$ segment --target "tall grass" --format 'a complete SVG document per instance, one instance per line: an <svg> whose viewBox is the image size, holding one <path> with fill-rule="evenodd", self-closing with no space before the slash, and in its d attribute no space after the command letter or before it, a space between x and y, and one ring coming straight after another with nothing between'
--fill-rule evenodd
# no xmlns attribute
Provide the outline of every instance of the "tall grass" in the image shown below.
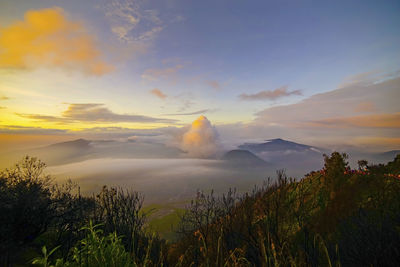
<svg viewBox="0 0 400 267"><path fill-rule="evenodd" d="M45 267L61 266L70 267L78 266L81 267L102 266L119 267L142 267L155 266L152 262L150 255L152 246L152 241L154 237L150 240L146 251L146 255L143 262L141 261L140 257L136 257L135 253L129 253L125 248L122 242L122 237L117 235L116 232L105 235L101 228L102 224L95 225L90 221L88 225L82 228L81 231L85 231L85 237L81 240L71 249L70 256L65 262L63 259L56 259L53 265L50 257L59 247L52 249L48 254L45 245L42 249L43 256L33 259L32 264ZM157 266L163 266L161 265L157 264Z"/></svg>

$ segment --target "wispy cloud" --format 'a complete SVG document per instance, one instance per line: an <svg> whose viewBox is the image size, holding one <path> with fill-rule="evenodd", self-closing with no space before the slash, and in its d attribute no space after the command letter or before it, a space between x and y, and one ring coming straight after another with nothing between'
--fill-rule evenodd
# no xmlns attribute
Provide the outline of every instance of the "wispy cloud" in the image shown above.
<svg viewBox="0 0 400 267"><path fill-rule="evenodd" d="M305 125L313 127L320 127L343 128L355 127L370 128L391 128L396 129L400 128L400 111L399 113L387 114L377 114L356 116L336 118L330 118L308 122Z"/></svg>
<svg viewBox="0 0 400 267"><path fill-rule="evenodd" d="M195 112L182 113L166 114L164 115L169 116L174 116L189 115L196 115L203 114L207 113L211 111L210 109L202 109L204 110L193 111Z"/></svg>
<svg viewBox="0 0 400 267"><path fill-rule="evenodd" d="M346 77L339 85L338 88L352 87L359 86L367 86L372 85L376 83L382 82L386 80L392 79L398 77L400 73L398 70L393 72L383 72L378 70L375 70L371 71L360 73Z"/></svg>
<svg viewBox="0 0 400 267"><path fill-rule="evenodd" d="M161 79L165 79L170 78L176 74L179 70L183 68L183 65L179 64L174 66L165 68L154 68L145 70L143 74L140 76L144 79L150 81L155 81Z"/></svg>
<svg viewBox="0 0 400 267"><path fill-rule="evenodd" d="M0 95L0 100L9 100L10 98L6 96L2 95Z"/></svg>
<svg viewBox="0 0 400 267"><path fill-rule="evenodd" d="M94 75L102 75L111 71L114 67L103 61L101 52L94 41L94 37L88 33L84 26L80 23L67 19L62 8L55 7L46 9L32 10L26 12L23 20L15 22L10 25L0 29L0 68L31 69L39 67L57 67L80 71Z"/></svg>
<svg viewBox="0 0 400 267"><path fill-rule="evenodd" d="M167 98L167 95L157 88L155 88L151 90L150 93L158 97L159 98L163 99Z"/></svg>
<svg viewBox="0 0 400 267"><path fill-rule="evenodd" d="M169 123L176 122L176 120L157 118L140 115L124 114L118 114L113 112L106 107L102 104L94 103L89 103L85 104L70 104L67 110L64 111L60 117L54 116L49 116L37 114L18 114L19 116L34 120L42 121L55 122L65 123L80 122L87 122L110 123L125 122L154 123Z"/></svg>
<svg viewBox="0 0 400 267"><path fill-rule="evenodd" d="M23 126L7 125L3 125L1 126L0 127L0 133L5 134L33 134L44 135L65 134L69 131L66 130L58 129L52 129L37 127L27 127Z"/></svg>
<svg viewBox="0 0 400 267"><path fill-rule="evenodd" d="M55 122L58 123L68 123L68 119L60 117L54 116L43 115L37 114L32 114L14 113L17 115L21 117L37 121Z"/></svg>
<svg viewBox="0 0 400 267"><path fill-rule="evenodd" d="M186 93L182 93L174 97L177 101L179 106L178 113L180 113L184 112L189 109L194 105L195 105L194 97L192 92L184 92Z"/></svg>
<svg viewBox="0 0 400 267"><path fill-rule="evenodd" d="M284 97L294 95L302 95L301 91L300 90L288 91L288 87L287 86L283 86L274 90L267 91L261 91L257 93L253 94L250 94L244 93L240 95L239 94L239 98L243 100L273 100Z"/></svg>
<svg viewBox="0 0 400 267"><path fill-rule="evenodd" d="M120 40L128 43L137 42L147 42L152 40L164 29L163 23L159 16L159 12L154 9L147 9L142 6L142 1L134 0L113 0L107 1L103 7L105 14L109 21L111 30Z"/></svg>
<svg viewBox="0 0 400 267"><path fill-rule="evenodd" d="M221 86L219 82L215 80L210 80L206 81L206 84L213 88L217 90L220 90L221 88Z"/></svg>

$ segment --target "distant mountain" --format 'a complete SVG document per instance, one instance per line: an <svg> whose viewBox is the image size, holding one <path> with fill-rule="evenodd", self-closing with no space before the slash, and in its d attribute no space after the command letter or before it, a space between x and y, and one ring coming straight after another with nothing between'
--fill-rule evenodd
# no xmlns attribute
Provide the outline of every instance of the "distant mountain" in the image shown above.
<svg viewBox="0 0 400 267"><path fill-rule="evenodd" d="M64 142L52 144L44 148L76 148L80 149L85 148L90 148L90 145L91 141L84 139L76 139L76 140Z"/></svg>
<svg viewBox="0 0 400 267"><path fill-rule="evenodd" d="M400 155L400 150L391 150L393 151L389 151L382 153L378 154L378 156L382 158L386 163L386 161L390 161L394 159L399 153Z"/></svg>
<svg viewBox="0 0 400 267"><path fill-rule="evenodd" d="M266 140L266 142L264 143L246 143L237 147L240 149L248 150L254 153L270 152L283 151L290 151L303 152L310 151L320 153L322 152L322 149L317 148L310 146L289 141L278 138L276 139Z"/></svg>
<svg viewBox="0 0 400 267"><path fill-rule="evenodd" d="M93 146L91 145L91 141L83 139L77 139L75 140L53 144L28 151L28 154L39 158L45 162L49 165L57 165L61 164L70 163L82 160L87 159L92 152L93 154Z"/></svg>
<svg viewBox="0 0 400 267"><path fill-rule="evenodd" d="M164 144L152 143L139 143L126 141L104 140L95 140L78 139L70 141L57 143L27 151L27 155L38 157L49 165L57 165L82 161L90 159L107 158L165 158L178 157L180 153L180 150L172 147L168 147Z"/></svg>
<svg viewBox="0 0 400 267"><path fill-rule="evenodd" d="M236 164L242 166L244 165L249 166L266 166L267 164L266 162L254 154L247 150L243 150L237 149L236 150L232 150L226 153L222 158L222 159L231 163Z"/></svg>
<svg viewBox="0 0 400 267"><path fill-rule="evenodd" d="M296 143L278 138L276 139L266 140L266 142L260 143L245 143L237 147L242 150L247 150L253 153L261 159L274 165L276 169L282 168L288 170L289 175L302 175L309 170L318 169L323 166L323 153L330 153L327 150L307 145Z"/></svg>
<svg viewBox="0 0 400 267"><path fill-rule="evenodd" d="M379 153L367 153L356 155L351 155L349 156L353 156L356 160L352 160L352 165L356 167L357 165L357 160L359 160L360 159L366 159L369 163L370 164L379 164L386 163L390 161L393 161L395 157L399 154L400 154L400 150L390 150L392 151L388 151Z"/></svg>

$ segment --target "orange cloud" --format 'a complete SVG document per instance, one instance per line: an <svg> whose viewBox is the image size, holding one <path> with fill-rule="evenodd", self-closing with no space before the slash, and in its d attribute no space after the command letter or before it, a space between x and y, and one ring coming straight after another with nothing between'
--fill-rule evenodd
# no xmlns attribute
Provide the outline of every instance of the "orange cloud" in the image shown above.
<svg viewBox="0 0 400 267"><path fill-rule="evenodd" d="M183 151L187 152L190 156L195 157L206 158L214 156L217 152L219 147L218 140L218 135L215 129L210 122L206 117L202 115L193 122L190 127L183 136L181 147Z"/></svg>
<svg viewBox="0 0 400 267"><path fill-rule="evenodd" d="M372 112L376 111L376 107L375 107L374 103L370 102L363 102L359 103L355 108L354 111L359 112Z"/></svg>
<svg viewBox="0 0 400 267"><path fill-rule="evenodd" d="M320 120L318 120L307 123L307 125L311 126L320 127L354 127L377 128L400 128L400 111L399 113L383 114L366 115L360 116L356 116L340 118L331 118Z"/></svg>
<svg viewBox="0 0 400 267"><path fill-rule="evenodd" d="M85 104L70 104L67 110L63 112L61 117L57 116L53 116L36 114L24 114L16 113L18 116L38 121L53 122L64 124L68 123L79 122L89 122L96 123L94 122L107 123L130 122L143 123L155 123L159 122L170 123L176 122L177 120L156 118L147 116L130 114L121 114L115 113L109 109L103 104L95 103L87 103Z"/></svg>
<svg viewBox="0 0 400 267"><path fill-rule="evenodd" d="M112 70L113 67L104 62L101 58L101 53L95 44L93 36L89 35L82 24L70 21L65 16L63 9L56 7L52 8L27 11L24 16L24 20L15 22L7 27L0 28L0 68L8 68L31 69L42 66L49 67L58 67L70 69L78 69L86 73L94 75L102 75Z"/></svg>
<svg viewBox="0 0 400 267"><path fill-rule="evenodd" d="M400 147L400 138L394 137L357 137L356 139L355 137L355 142L361 145L367 145L386 146L389 148L393 149L395 147Z"/></svg>
<svg viewBox="0 0 400 267"><path fill-rule="evenodd" d="M162 91L157 88L154 88L154 89L150 91L150 93L162 99L164 99L168 96L162 92Z"/></svg>

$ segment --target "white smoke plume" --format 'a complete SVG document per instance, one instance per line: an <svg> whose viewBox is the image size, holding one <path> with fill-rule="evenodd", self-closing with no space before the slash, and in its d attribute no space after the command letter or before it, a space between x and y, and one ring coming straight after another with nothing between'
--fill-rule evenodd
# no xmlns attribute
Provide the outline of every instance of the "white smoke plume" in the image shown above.
<svg viewBox="0 0 400 267"><path fill-rule="evenodd" d="M186 152L192 157L205 158L215 157L220 147L218 138L218 134L215 128L211 124L209 120L206 117L202 115L193 122L190 127L183 135L181 143L181 149Z"/></svg>

